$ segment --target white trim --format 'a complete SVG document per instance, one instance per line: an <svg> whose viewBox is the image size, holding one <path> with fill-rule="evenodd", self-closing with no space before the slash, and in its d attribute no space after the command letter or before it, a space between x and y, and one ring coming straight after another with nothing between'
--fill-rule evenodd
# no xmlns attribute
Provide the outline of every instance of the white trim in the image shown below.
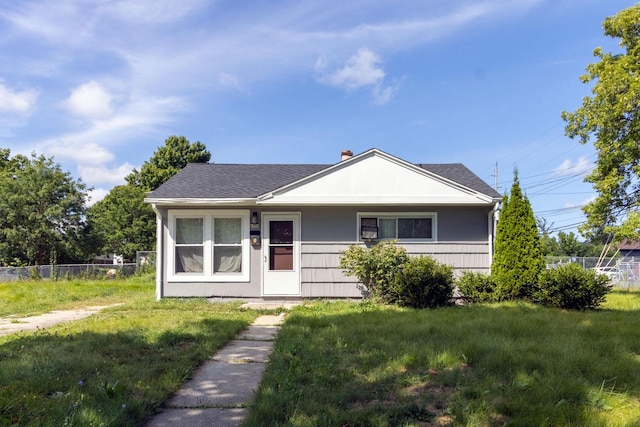
<svg viewBox="0 0 640 427"><path fill-rule="evenodd" d="M500 201L496 201L495 205L493 210L488 213L488 229L489 259L489 264L491 267L493 261L494 249L497 226L497 218L499 213L500 207Z"/></svg>
<svg viewBox="0 0 640 427"><path fill-rule="evenodd" d="M209 209L203 210L171 209L168 213L168 232L166 248L167 264L167 276L169 282L249 282L251 269L249 224L250 220L250 210L244 210ZM241 218L241 230L242 254L241 273L213 273L213 222L215 218ZM203 218L204 237L203 242L203 273L175 273L175 226L177 218Z"/></svg>
<svg viewBox="0 0 640 427"><path fill-rule="evenodd" d="M160 300L163 296L163 266L164 252L162 249L163 235L162 216L156 205L152 204L152 209L156 215L156 273L155 286L156 300Z"/></svg>
<svg viewBox="0 0 640 427"><path fill-rule="evenodd" d="M302 224L301 212L262 212L261 217L261 225L263 232L263 242L261 252L261 295L270 297L273 296L300 296L302 291L301 282L301 242L302 238L301 233ZM267 242L264 238L269 221L281 219L286 220L292 219L295 218L294 223L294 237L293 241L294 251L294 269L297 273L298 292L295 294L278 294L272 293L266 294L264 289L265 279L265 275L268 246Z"/></svg>
<svg viewBox="0 0 640 427"><path fill-rule="evenodd" d="M257 198L145 198L143 202L154 204L160 206L191 205L197 206L198 205L216 205L220 204L225 205L255 205L258 200Z"/></svg>
<svg viewBox="0 0 640 427"><path fill-rule="evenodd" d="M405 242L408 243L417 243L421 242L430 243L437 242L437 216L437 212L409 212L405 211L401 212L381 212L379 211L375 212L357 212L356 231L356 237L358 242L364 242L360 237L360 228L361 218L365 217L386 218L432 218L432 237L428 239L421 238L417 239L409 239L405 238L403 239L398 238L397 241L401 243ZM379 240L386 240L384 239L376 239Z"/></svg>

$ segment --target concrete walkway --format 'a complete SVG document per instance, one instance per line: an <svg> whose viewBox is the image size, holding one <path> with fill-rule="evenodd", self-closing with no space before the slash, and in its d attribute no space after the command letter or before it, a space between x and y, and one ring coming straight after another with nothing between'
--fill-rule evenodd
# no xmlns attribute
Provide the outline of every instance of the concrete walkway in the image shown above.
<svg viewBox="0 0 640 427"><path fill-rule="evenodd" d="M249 328L243 331L233 340L197 369L192 376L165 405L165 409L151 418L146 427L207 427L211 426L228 427L241 425L248 413L247 405L251 402L261 380L273 348L273 343L285 315L264 315L258 317Z"/></svg>
<svg viewBox="0 0 640 427"><path fill-rule="evenodd" d="M81 309L54 311L40 315L25 317L8 316L10 317L0 318L0 336L22 331L30 331L44 328L67 322L85 318L97 313L103 309L123 304L115 304L106 306L94 306Z"/></svg>

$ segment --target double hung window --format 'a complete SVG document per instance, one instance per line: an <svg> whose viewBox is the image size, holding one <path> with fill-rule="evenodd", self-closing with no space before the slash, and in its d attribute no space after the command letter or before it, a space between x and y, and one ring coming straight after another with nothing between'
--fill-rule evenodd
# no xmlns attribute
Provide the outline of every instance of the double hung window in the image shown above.
<svg viewBox="0 0 640 427"><path fill-rule="evenodd" d="M199 280L206 281L249 281L249 212L242 210L199 211L176 210L170 211L169 244L173 247L172 256L169 261L169 275L172 280L181 281Z"/></svg>
<svg viewBox="0 0 640 427"><path fill-rule="evenodd" d="M242 264L242 227L241 218L213 218L214 224L213 255L213 269L214 273L231 272L240 272Z"/></svg>
<svg viewBox="0 0 640 427"><path fill-rule="evenodd" d="M360 241L389 239L431 241L436 240L436 213L358 213L359 235Z"/></svg>
<svg viewBox="0 0 640 427"><path fill-rule="evenodd" d="M175 225L175 273L203 273L204 239L204 218L176 218Z"/></svg>

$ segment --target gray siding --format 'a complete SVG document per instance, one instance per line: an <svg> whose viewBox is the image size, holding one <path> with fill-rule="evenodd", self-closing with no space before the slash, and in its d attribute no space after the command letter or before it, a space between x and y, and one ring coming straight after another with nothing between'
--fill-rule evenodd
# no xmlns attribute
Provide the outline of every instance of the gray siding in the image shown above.
<svg viewBox="0 0 640 427"><path fill-rule="evenodd" d="M487 207L412 207L396 206L392 207L324 208L302 209L302 242L352 242L357 240L357 212L432 212L437 214L438 242L456 242L463 241L486 242L488 238L488 216L493 208Z"/></svg>
<svg viewBox="0 0 640 427"><path fill-rule="evenodd" d="M301 277L303 296L308 297L357 297L361 295L355 278L346 275L338 268L340 255L349 247L350 243L343 243L303 242L301 249ZM430 255L439 262L453 266L456 276L464 271L473 271L488 272L490 268L488 243L478 242L461 242L455 243L403 244L411 256Z"/></svg>
<svg viewBox="0 0 640 427"><path fill-rule="evenodd" d="M454 266L456 273L466 270L486 271L490 269L488 215L492 209L488 207L397 207L352 207L338 208L326 207L297 209L293 208L268 209L263 211L251 207L251 211L266 212L301 212L301 296L308 298L317 297L338 298L361 297L355 278L345 276L338 267L340 254L357 241L357 212L436 212L438 242L404 244L410 255L428 254L440 262ZM250 281L246 283L221 283L201 282L173 283L167 281L166 254L161 257L164 267L162 277L162 297L181 296L261 297L262 248L252 246L250 253ZM163 210L163 242L167 242L167 211Z"/></svg>

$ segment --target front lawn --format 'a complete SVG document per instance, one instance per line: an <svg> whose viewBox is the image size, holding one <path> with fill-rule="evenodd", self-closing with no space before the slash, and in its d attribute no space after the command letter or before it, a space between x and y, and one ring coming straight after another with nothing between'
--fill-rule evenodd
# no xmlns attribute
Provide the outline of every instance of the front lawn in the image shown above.
<svg viewBox="0 0 640 427"><path fill-rule="evenodd" d="M275 350L249 417L247 425L343 426L452 425L496 426L507 424L517 426L640 426L640 294L616 291L609 295L605 308L594 312L561 311L522 303L508 303L425 310L415 310L376 306L368 303L316 303L299 307L289 314L276 343Z"/></svg>
<svg viewBox="0 0 640 427"><path fill-rule="evenodd" d="M77 306L111 303L126 303L121 306L110 308L86 319L34 332L24 332L0 337L0 425L41 426L139 426L188 378L192 370L251 322L259 313L238 310L239 303L212 304L203 299L176 299L155 301L153 280L89 281L84 289L81 282L25 282L0 285L2 295L23 295L12 300L3 300L3 313L8 314L46 311ZM22 300L35 301L39 298L44 299L32 311Z"/></svg>
<svg viewBox="0 0 640 427"><path fill-rule="evenodd" d="M139 299L147 300L154 297L153 276L142 277L136 276L126 280L84 280L80 279L55 281L45 280L38 281L24 280L5 282L0 282L0 318L10 315L19 317L45 313L54 310L67 310L92 306L101 306Z"/></svg>

